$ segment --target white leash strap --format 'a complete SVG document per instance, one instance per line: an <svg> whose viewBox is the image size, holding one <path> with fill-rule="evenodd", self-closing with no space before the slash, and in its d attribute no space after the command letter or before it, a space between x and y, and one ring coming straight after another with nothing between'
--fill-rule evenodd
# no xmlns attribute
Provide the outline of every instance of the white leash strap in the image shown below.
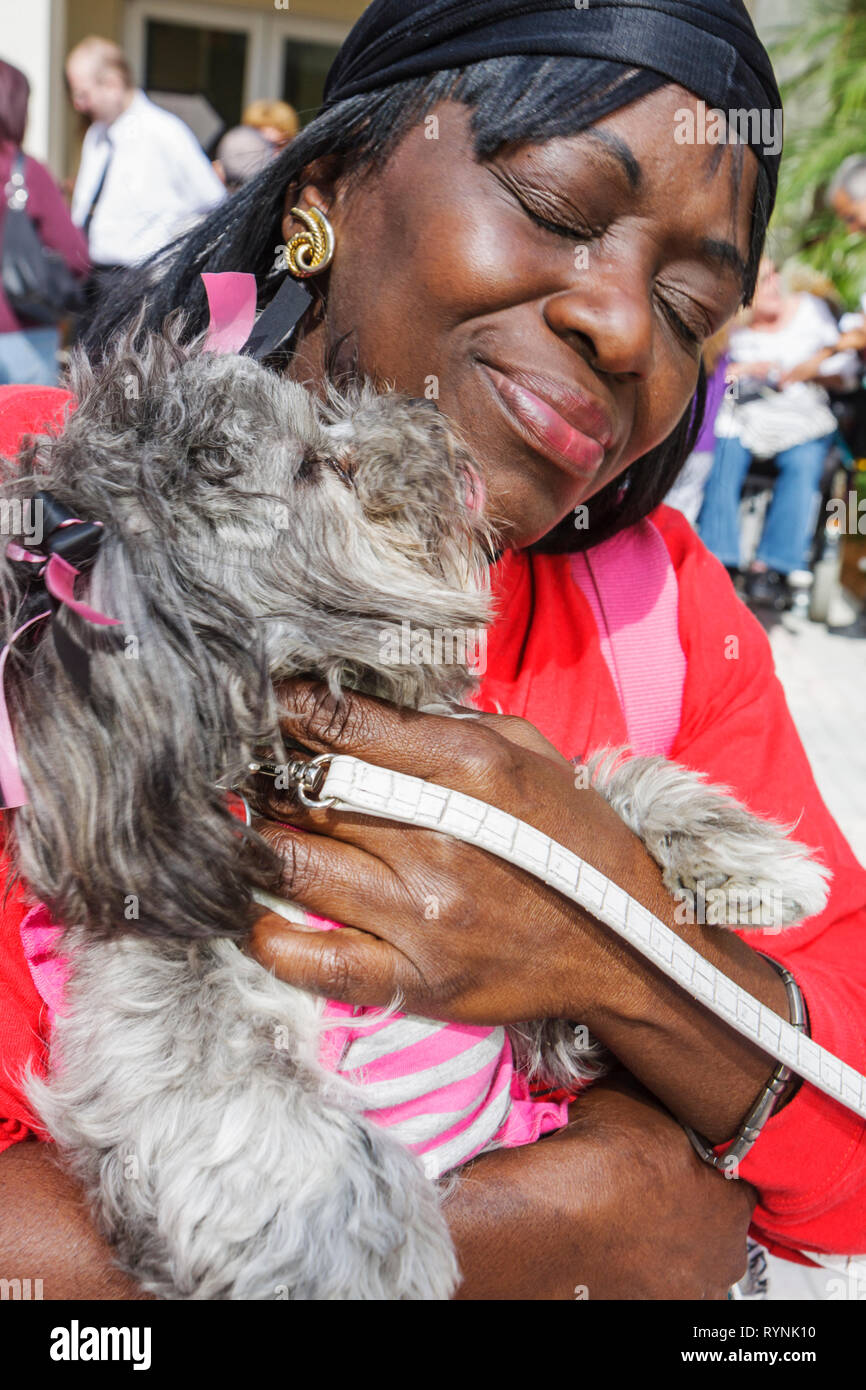
<svg viewBox="0 0 866 1390"><path fill-rule="evenodd" d="M521 820L482 801L416 777L373 766L351 756L325 754L306 765L300 795L310 805L330 804L341 810L359 812L442 832L481 848L533 875L584 909L626 941L677 984L743 1036L756 1043L766 1054L790 1067L799 1076L862 1117L866 1119L866 1078L801 1032L724 975L619 886L570 851Z"/></svg>

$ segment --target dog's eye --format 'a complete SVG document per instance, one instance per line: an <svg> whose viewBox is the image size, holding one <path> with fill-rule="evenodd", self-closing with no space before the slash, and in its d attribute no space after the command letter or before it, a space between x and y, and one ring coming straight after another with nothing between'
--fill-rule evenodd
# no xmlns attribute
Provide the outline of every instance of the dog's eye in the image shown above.
<svg viewBox="0 0 866 1390"><path fill-rule="evenodd" d="M326 468L336 473L342 482L348 486L352 486L354 469L351 461L347 456L339 457L331 455L326 455L313 449L304 450L298 469L297 479L300 483L310 481L320 476L321 470Z"/></svg>
<svg viewBox="0 0 866 1390"><path fill-rule="evenodd" d="M354 482L354 468L351 461L348 457L338 458L330 456L322 460L325 465L333 470L347 486L353 486Z"/></svg>

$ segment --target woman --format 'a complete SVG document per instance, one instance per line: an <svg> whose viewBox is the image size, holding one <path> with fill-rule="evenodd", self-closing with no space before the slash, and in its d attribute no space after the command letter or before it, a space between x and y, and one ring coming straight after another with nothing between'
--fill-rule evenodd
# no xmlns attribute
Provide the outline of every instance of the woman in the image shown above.
<svg viewBox="0 0 866 1390"><path fill-rule="evenodd" d="M0 384L23 383L53 385L58 377L57 357L59 330L55 325L41 326L19 318L6 297L0 283ZM25 156L22 170L28 195L25 211L36 227L42 246L58 253L73 273L83 278L89 267L86 236L73 223L62 195L48 170L31 156ZM2 246L7 202L12 190L10 182L25 133L30 85L22 71L0 59L0 188L5 190L0 207L0 250Z"/></svg>
<svg viewBox="0 0 866 1390"><path fill-rule="evenodd" d="M464 722L409 714L351 695L338 707L318 688L300 683L285 691L286 731L313 749L340 749L468 791L528 819L609 873L772 1009L787 1012L788 991L773 963L733 934L678 922L654 864L593 791L576 782L569 759L609 742L666 752L730 785L758 812L791 822L836 868L835 896L825 916L760 947L794 971L810 1006L814 1036L847 1058L859 1057L866 992L862 959L838 983L834 963L854 942L866 881L819 799L757 627L735 600L727 577L674 512L655 512L693 443L702 345L753 293L778 162L764 149L678 144L673 129L697 97L722 108L778 106L774 77L742 6L725 0L631 2L580 10L483 0L468 9L444 0L377 0L354 29L329 78L325 110L273 165L151 273L149 322L184 303L196 329L206 321L199 271L254 270L265 303L284 277L273 273L274 245L299 229L292 207L318 208L333 224L336 252L285 363L296 378L316 386L355 367L437 401L465 430L487 472L488 502L509 547L493 576L502 615L490 636L482 705L507 712ZM773 1067L567 903L484 854L421 832L280 805L260 828L285 857L285 893L359 930L302 937L271 916L261 918L250 949L288 979L334 998L376 1004L401 989L411 1012L479 1023L545 1016L581 1018L616 1054L624 1068L577 1103L570 1126L541 1144L477 1159L447 1205L468 1298L573 1298L576 1285L595 1298L718 1298L743 1271L745 1226L758 1188L757 1230L790 1250L862 1248L863 1126L806 1086L789 1092L732 1183L695 1158L682 1123L719 1145L733 1138ZM39 1211L40 1259L61 1292L134 1297L81 1215L77 1195L34 1144L17 1144L0 1161L9 1214L0 1234ZM616 568L652 623L661 605L671 621L639 659L653 667L652 686L638 689L592 581ZM12 913L6 916L9 1009L0 1015L13 1061L36 1008ZM4 1094L9 1139L27 1137L32 1120L14 1088ZM94 327L92 347L141 300L141 284ZM75 1265L60 1247L80 1240Z"/></svg>
<svg viewBox="0 0 866 1390"><path fill-rule="evenodd" d="M849 365L841 354L836 361L813 363L816 353L837 343L840 331L825 301L809 293L786 293L776 265L768 257L762 262L756 294L746 321L731 334L729 374L741 387L717 418L715 458L704 497L699 526L702 539L725 566L734 571L740 568L739 503L743 482L754 456L774 457L779 472L757 553L751 565L746 591L755 602L784 605L788 592L788 574L807 567L816 498L826 458L837 427L825 388L839 382L846 365L856 381L856 357ZM789 374L812 363L807 373Z"/></svg>

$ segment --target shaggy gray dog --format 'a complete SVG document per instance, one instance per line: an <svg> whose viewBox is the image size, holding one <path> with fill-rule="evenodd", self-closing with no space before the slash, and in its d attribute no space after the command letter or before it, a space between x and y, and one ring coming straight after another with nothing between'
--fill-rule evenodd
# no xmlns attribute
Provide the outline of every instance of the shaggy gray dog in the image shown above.
<svg viewBox="0 0 866 1390"><path fill-rule="evenodd" d="M319 1063L321 1002L274 979L238 947L259 910L252 895L276 890L279 870L260 841L228 812L224 788L249 786L248 763L263 752L285 762L274 683L302 672L419 708L457 709L472 684L464 666L382 661L382 628L407 620L414 629L479 629L487 622L489 537L474 499L473 462L446 420L426 404L363 387L323 402L248 359L183 348L177 325L138 347L124 339L97 371L77 356L70 385L81 403L58 437L39 437L2 476L2 497L10 502L47 489L76 516L105 527L86 583L88 603L121 621L120 636L59 609L51 623L89 653L89 690L78 689L47 626L14 646L5 683L30 804L15 812L13 838L19 874L67 928L62 946L73 964L65 1006L55 1025L48 1080L30 1079L29 1097L89 1196L96 1219L125 1269L153 1294L179 1299L428 1299L449 1297L459 1277L437 1187L408 1148L364 1116L364 1093ZM774 903L778 925L813 914L825 900L822 872L802 848L693 775L658 758L595 762L595 781L661 864L670 890L692 891L698 882L751 895L727 920L748 920L757 900ZM562 1079L599 1074L599 1048L579 1048L573 1025L552 1023L513 1030L516 1061L543 1077ZM0 564L7 641L19 622L25 587L20 562Z"/></svg>

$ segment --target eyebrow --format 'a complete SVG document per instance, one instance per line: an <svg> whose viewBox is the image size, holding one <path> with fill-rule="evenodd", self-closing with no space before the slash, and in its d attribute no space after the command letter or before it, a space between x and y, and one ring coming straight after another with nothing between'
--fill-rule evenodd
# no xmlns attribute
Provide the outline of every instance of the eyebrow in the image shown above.
<svg viewBox="0 0 866 1390"><path fill-rule="evenodd" d="M730 242L706 238L701 241L701 250L704 256L717 263L735 270L739 275L741 280L745 280L747 266L742 256L736 247Z"/></svg>
<svg viewBox="0 0 866 1390"><path fill-rule="evenodd" d="M589 128L581 133L587 138L606 147L616 158L625 172L632 191L638 191L642 181L642 172L639 162L626 142L620 137L606 131L602 131L595 128Z"/></svg>

